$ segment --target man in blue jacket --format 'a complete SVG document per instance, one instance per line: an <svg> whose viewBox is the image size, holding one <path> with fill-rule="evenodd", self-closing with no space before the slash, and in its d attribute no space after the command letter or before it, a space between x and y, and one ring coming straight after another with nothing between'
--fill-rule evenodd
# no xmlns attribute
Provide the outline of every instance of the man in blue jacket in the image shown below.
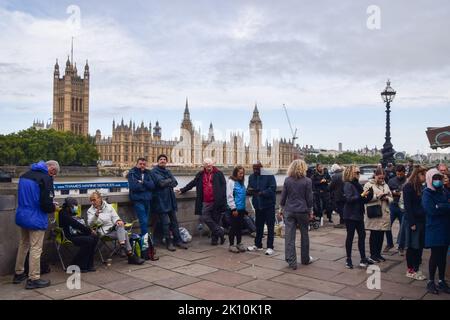
<svg viewBox="0 0 450 320"><path fill-rule="evenodd" d="M255 210L256 236L255 241L255 245L247 248L249 251L262 250L262 241L264 230L264 226L266 223L268 231L267 248L265 255L271 255L275 252L273 251L275 215L276 191L276 181L274 175L262 171L262 165L259 161L253 165L253 169L254 173L249 176L248 187L247 189L248 195L252 196L252 204Z"/></svg>
<svg viewBox="0 0 450 320"><path fill-rule="evenodd" d="M137 161L136 166L130 170L127 176L129 187L129 197L133 204L137 217L138 215L141 233L141 237L144 237L147 233L149 238L151 235L148 230L148 225L150 216L150 212L152 196L152 192L155 188L153 180L151 176L150 170L146 169L147 163L145 158L139 158ZM142 258L153 261L158 260L150 238L148 250L144 250L141 254Z"/></svg>
<svg viewBox="0 0 450 320"><path fill-rule="evenodd" d="M59 173L60 168L58 162L52 160L47 162L41 161L32 165L31 170L23 174L19 179L18 194L18 207L16 211L16 223L21 229L21 237L16 260L15 273L13 280L13 284L19 284L27 278L25 271L25 259L29 251L29 271L26 289L44 288L50 286L50 281L46 280L40 279L40 260L45 232L48 226L48 214L55 212L53 177Z"/></svg>
<svg viewBox="0 0 450 320"><path fill-rule="evenodd" d="M150 171L155 185L155 191L153 197L153 206L154 210L158 215L161 220L163 231L163 235L165 239L167 248L170 251L174 251L177 249L173 245L183 249L188 249L187 245L182 242L177 219L177 204L174 189L178 184L177 181L170 171L166 167L168 159L166 155L162 154L157 157L158 165ZM170 235L170 230L173 235L173 244Z"/></svg>

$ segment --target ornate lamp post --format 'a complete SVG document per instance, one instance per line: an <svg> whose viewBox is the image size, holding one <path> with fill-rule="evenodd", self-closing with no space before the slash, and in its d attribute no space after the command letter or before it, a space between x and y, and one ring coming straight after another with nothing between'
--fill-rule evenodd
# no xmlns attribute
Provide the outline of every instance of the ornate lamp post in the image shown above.
<svg viewBox="0 0 450 320"><path fill-rule="evenodd" d="M383 100L386 104L386 127L385 142L381 151L382 157L381 163L384 169L388 165L386 164L391 163L395 164L395 160L393 156L396 153L391 142L390 125L390 104L394 99L396 92L390 85L390 81L388 79L387 84L385 89L381 94Z"/></svg>

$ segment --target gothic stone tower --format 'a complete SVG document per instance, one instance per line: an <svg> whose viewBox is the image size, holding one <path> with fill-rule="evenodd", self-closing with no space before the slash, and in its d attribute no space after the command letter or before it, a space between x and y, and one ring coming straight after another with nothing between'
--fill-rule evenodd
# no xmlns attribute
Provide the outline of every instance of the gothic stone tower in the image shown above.
<svg viewBox="0 0 450 320"><path fill-rule="evenodd" d="M255 107L253 112L253 116L250 122L249 127L250 133L249 156L249 164L253 164L257 160L261 161L260 157L260 153L262 145L262 122L260 118L258 108L255 102Z"/></svg>
<svg viewBox="0 0 450 320"><path fill-rule="evenodd" d="M60 131L70 131L76 134L87 136L89 132L89 69L87 60L84 70L84 79L78 75L76 64L73 64L73 57L71 62L68 57L64 76L60 78L59 66L57 61L54 68L53 105L53 129Z"/></svg>

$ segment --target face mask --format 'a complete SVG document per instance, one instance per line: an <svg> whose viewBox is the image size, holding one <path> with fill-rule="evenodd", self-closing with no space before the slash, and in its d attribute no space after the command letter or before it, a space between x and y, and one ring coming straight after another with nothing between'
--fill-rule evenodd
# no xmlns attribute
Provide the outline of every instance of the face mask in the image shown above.
<svg viewBox="0 0 450 320"><path fill-rule="evenodd" d="M443 187L443 183L442 180L433 180L432 184L434 188L439 188Z"/></svg>

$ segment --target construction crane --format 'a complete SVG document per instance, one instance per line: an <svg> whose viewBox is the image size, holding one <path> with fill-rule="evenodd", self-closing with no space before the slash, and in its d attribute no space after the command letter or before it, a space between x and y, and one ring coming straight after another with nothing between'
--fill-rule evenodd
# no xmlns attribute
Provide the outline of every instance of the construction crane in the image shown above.
<svg viewBox="0 0 450 320"><path fill-rule="evenodd" d="M288 122L292 135L292 144L295 144L295 140L298 139L297 134L297 129L296 127L294 132L290 119L290 118L288 114L287 109L285 105L286 104L283 104L283 108L285 112Z"/></svg>

